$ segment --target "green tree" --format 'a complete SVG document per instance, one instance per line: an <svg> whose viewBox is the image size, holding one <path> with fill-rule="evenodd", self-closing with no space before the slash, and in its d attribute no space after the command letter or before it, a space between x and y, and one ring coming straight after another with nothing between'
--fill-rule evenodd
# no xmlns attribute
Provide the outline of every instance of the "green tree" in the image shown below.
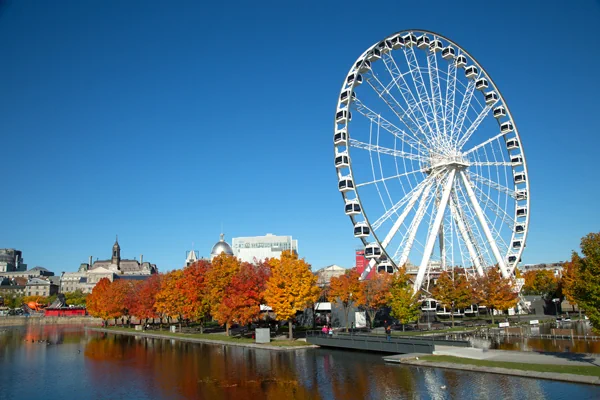
<svg viewBox="0 0 600 400"><path fill-rule="evenodd" d="M389 305L391 309L391 315L399 321L403 326L404 331L404 325L412 321L418 320L421 312L419 301L419 292L415 293L406 273L405 267L403 267L394 274L390 287L390 296Z"/></svg>
<svg viewBox="0 0 600 400"><path fill-rule="evenodd" d="M577 253L573 252L571 262L576 264L578 278L574 285L573 291L574 299L579 306L584 309L595 331L600 333L600 233L590 233L581 239L580 249L584 257L580 257Z"/></svg>
<svg viewBox="0 0 600 400"><path fill-rule="evenodd" d="M68 292L64 294L67 305L80 306L86 306L87 294L83 293L81 289L78 289L73 292Z"/></svg>

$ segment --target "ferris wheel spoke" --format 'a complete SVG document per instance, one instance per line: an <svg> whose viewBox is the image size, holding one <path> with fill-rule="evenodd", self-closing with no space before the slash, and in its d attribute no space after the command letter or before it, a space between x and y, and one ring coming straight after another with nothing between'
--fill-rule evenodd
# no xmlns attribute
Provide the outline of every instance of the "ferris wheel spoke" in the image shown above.
<svg viewBox="0 0 600 400"><path fill-rule="evenodd" d="M415 292L418 291L422 284L429 262L440 227L454 182L454 178L456 170L452 169L447 176L440 202L437 209L437 213L434 220L429 233L423 254L423 257L420 264L415 281Z"/></svg>
<svg viewBox="0 0 600 400"><path fill-rule="evenodd" d="M463 156L466 156L487 145L497 140L498 140L507 134L506 132L504 133L500 133L491 138L490 138L483 142L475 146L469 150L463 153Z"/></svg>
<svg viewBox="0 0 600 400"><path fill-rule="evenodd" d="M390 84L396 86L405 102L407 105L406 114L425 140L431 145L431 139L424 127L426 120L422 110L411 89L406 81L395 60L391 54L387 53L382 58L385 66L392 80ZM416 112L417 110L422 116L420 119Z"/></svg>
<svg viewBox="0 0 600 400"><path fill-rule="evenodd" d="M470 235L466 225L458 210L453 197L450 197L450 205L451 213L461 235L464 243L469 253L471 261L475 265L477 272L479 276L483 276L483 270L481 262L480 256L473 243L472 235Z"/></svg>
<svg viewBox="0 0 600 400"><path fill-rule="evenodd" d="M416 212L407 232L407 234L398 247L392 259L399 260L397 265L402 266L406 263L416 238L417 231L426 213L426 209L431 202L434 196L430 197L429 195L433 185L429 185L421 198ZM401 249L403 253L400 253Z"/></svg>
<svg viewBox="0 0 600 400"><path fill-rule="evenodd" d="M484 167L499 166L503 166L512 167L513 163L512 162L504 161L487 161L481 162L477 161L475 162L471 162L470 165L473 166Z"/></svg>
<svg viewBox="0 0 600 400"><path fill-rule="evenodd" d="M391 176L374 180L372 181L360 183L355 185L356 187L357 188L376 183L384 182L389 180L391 179L395 179L410 175L419 173L423 173L427 171L427 168L422 168L420 169L411 171Z"/></svg>
<svg viewBox="0 0 600 400"><path fill-rule="evenodd" d="M421 143L418 131L422 131L422 136L426 138L420 127L412 117L412 113L410 106L406 111L390 92L388 87L383 85L383 83L372 73L365 74L367 82L370 86L386 104L398 118L408 129L413 135L413 139Z"/></svg>
<svg viewBox="0 0 600 400"><path fill-rule="evenodd" d="M506 194L516 199L516 195L515 191L503 185L481 176L470 171L468 173L470 179L485 185L498 191Z"/></svg>
<svg viewBox="0 0 600 400"><path fill-rule="evenodd" d="M403 206L414 196L417 191L421 191L427 184L431 182L431 176L429 176L410 191L399 201L393 205L393 206L386 210L386 212L372 224L372 230L377 230L384 223L395 213Z"/></svg>
<svg viewBox="0 0 600 400"><path fill-rule="evenodd" d="M357 112L369 119L373 123L377 124L381 128L387 131L405 143L420 154L422 154L420 143L413 138L404 131L382 117L363 104L359 99L357 99L352 103Z"/></svg>
<svg viewBox="0 0 600 400"><path fill-rule="evenodd" d="M456 120L453 126L451 136L454 143L457 143L464 123L465 118L469 109L471 101L473 97L475 86L475 80L470 80L465 91L461 104L460 108L458 112Z"/></svg>
<svg viewBox="0 0 600 400"><path fill-rule="evenodd" d="M445 139L446 125L443 113L442 100L436 55L435 51L427 49L427 59L430 87L432 95L432 107L436 131L435 133L441 142Z"/></svg>
<svg viewBox="0 0 600 400"><path fill-rule="evenodd" d="M465 173L461 170L460 174L469 199L478 218L479 222L483 229L489 245L500 268L503 277L509 277L508 272L504 258L501 255L484 215L482 210L477 200L470 183Z"/></svg>
<svg viewBox="0 0 600 400"><path fill-rule="evenodd" d="M444 112L444 124L445 122L444 132L446 136L446 140L451 140L451 135L453 127L454 119L455 96L456 88L456 73L457 69L456 64L452 58L448 63L448 67L446 87L445 105Z"/></svg>
<svg viewBox="0 0 600 400"><path fill-rule="evenodd" d="M480 188L476 186L473 187L476 189L476 194L478 198L488 204L490 204L490 208L506 225L508 227L512 230L515 225L515 220L512 218L492 199Z"/></svg>
<svg viewBox="0 0 600 400"><path fill-rule="evenodd" d="M481 123L485 118L496 103L486 105L483 109L477 116L476 118L465 132L465 134L458 140L457 148L461 149L466 143L477 129ZM460 134L457 136L460 137Z"/></svg>
<svg viewBox="0 0 600 400"><path fill-rule="evenodd" d="M428 112L430 107L429 95L425 86L420 68L413 46L404 49L404 53L416 91L418 99L418 104L422 112L425 123L429 133L435 137L436 132L432 128L430 125L430 120L433 120L433 116Z"/></svg>
<svg viewBox="0 0 600 400"><path fill-rule="evenodd" d="M426 158L418 154L397 150L396 150L381 146L367 143L359 141L355 139L350 139L349 143L351 147L365 150L382 154L386 154L394 157L405 158L411 160L418 161L424 163L426 162Z"/></svg>

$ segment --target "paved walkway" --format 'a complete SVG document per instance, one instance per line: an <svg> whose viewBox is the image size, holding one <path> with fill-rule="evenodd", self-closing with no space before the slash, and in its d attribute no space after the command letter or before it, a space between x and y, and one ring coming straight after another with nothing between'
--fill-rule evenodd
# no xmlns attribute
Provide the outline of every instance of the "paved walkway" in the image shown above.
<svg viewBox="0 0 600 400"><path fill-rule="evenodd" d="M481 360L538 364L561 365L597 366L600 367L600 355L595 354L573 353L547 353L531 352L481 349L468 347L469 348L463 348L447 346L436 346L433 355L444 355Z"/></svg>

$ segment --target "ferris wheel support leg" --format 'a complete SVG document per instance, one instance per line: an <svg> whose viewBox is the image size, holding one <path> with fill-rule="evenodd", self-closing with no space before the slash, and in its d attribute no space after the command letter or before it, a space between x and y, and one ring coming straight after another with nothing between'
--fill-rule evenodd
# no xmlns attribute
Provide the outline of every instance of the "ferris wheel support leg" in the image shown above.
<svg viewBox="0 0 600 400"><path fill-rule="evenodd" d="M411 211L422 192L425 187L425 185L418 190L414 193L409 203L394 224L392 228L385 238L381 246L385 249L393 238L404 221L409 212Z"/></svg>
<svg viewBox="0 0 600 400"><path fill-rule="evenodd" d="M471 241L465 224L457 210L452 198L449 200L450 204L451 211L456 221L463 240L465 243L471 258L476 267L477 272L479 276L483 276L483 270L480 261L479 257Z"/></svg>
<svg viewBox="0 0 600 400"><path fill-rule="evenodd" d="M369 263L361 275L360 280L362 280L366 279L366 278L372 269L375 265L376 264L376 260L375 259L371 259L369 262Z"/></svg>
<svg viewBox="0 0 600 400"><path fill-rule="evenodd" d="M429 262L442 220L444 216L446 206L448 202L452 188L456 170L452 169L449 174L445 184L444 189L437 213L424 250L423 256L414 285L414 291L415 293L420 289Z"/></svg>
<svg viewBox="0 0 600 400"><path fill-rule="evenodd" d="M501 271L503 277L506 278L510 276L504 260L501 255L496 243L493 237L482 210L477 200L471 185L463 171L460 171L460 173L470 201L473 207L481 225L494 255Z"/></svg>
<svg viewBox="0 0 600 400"><path fill-rule="evenodd" d="M418 228L419 227L424 216L427 205L427 201L429 197L430 190L432 189L433 185L429 184L424 191L423 195L421 198L418 208L409 228L407 240L404 247L397 266L401 268L407 261L415 239ZM394 258L398 257L400 246L398 250L394 256Z"/></svg>

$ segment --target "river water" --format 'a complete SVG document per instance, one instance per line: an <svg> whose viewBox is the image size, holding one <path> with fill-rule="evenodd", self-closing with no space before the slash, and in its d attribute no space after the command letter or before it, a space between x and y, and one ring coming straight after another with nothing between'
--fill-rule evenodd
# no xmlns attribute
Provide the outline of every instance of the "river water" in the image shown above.
<svg viewBox="0 0 600 400"><path fill-rule="evenodd" d="M497 375L385 364L381 354L315 349L284 352L217 345L182 343L174 340L142 338L122 335L87 332L81 327L33 326L4 328L0 332L0 399L232 399L505 399L600 399L600 387Z"/></svg>

